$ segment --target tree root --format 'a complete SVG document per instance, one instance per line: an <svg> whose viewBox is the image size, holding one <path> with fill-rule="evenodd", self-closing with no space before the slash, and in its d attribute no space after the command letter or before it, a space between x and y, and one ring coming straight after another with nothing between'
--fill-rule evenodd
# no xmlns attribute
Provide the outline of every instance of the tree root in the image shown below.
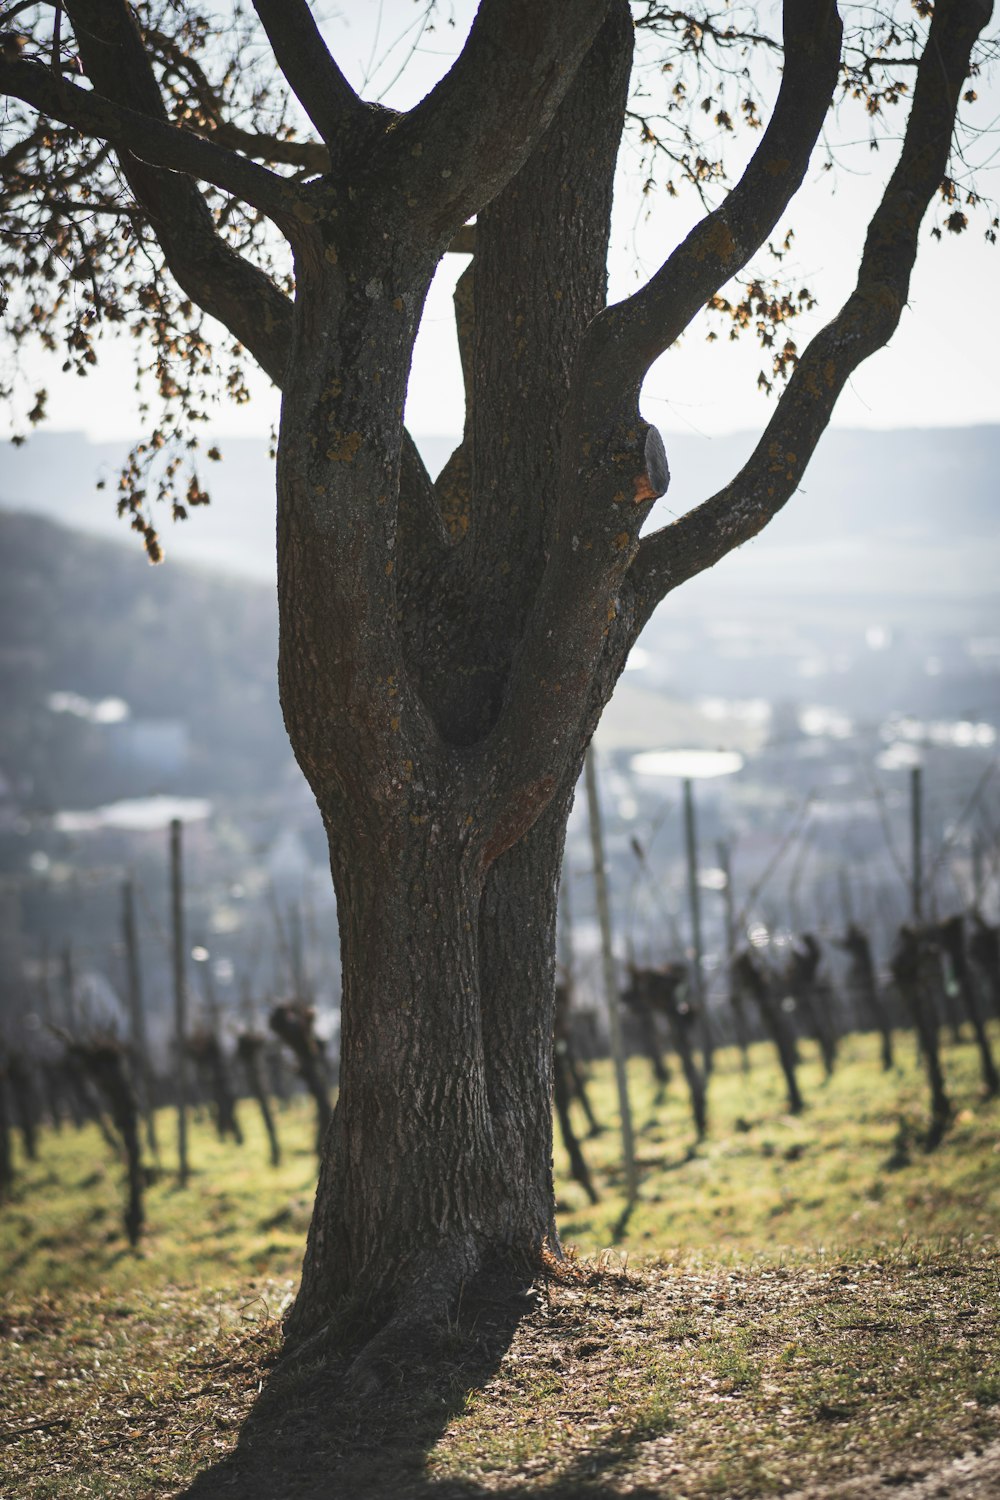
<svg viewBox="0 0 1000 1500"><path fill-rule="evenodd" d="M472 1235L453 1242L417 1260L394 1297L395 1311L358 1353L344 1374L346 1392L361 1399L375 1394L402 1371L432 1354L449 1334L457 1330L457 1316L465 1289L482 1269L482 1252Z"/></svg>
<svg viewBox="0 0 1000 1500"><path fill-rule="evenodd" d="M463 1364L476 1340L476 1312L482 1305L503 1306L515 1324L536 1302L535 1281L557 1272L561 1263L549 1250L533 1265L512 1260L498 1263L495 1257L484 1254L482 1244L472 1235L451 1241L413 1260L395 1284L381 1322L373 1318L373 1302L362 1309L357 1301L341 1305L321 1327L287 1347L282 1361L290 1365L310 1359L345 1361L339 1384L344 1397L353 1403L384 1395L413 1379L420 1369L438 1365L450 1353Z"/></svg>

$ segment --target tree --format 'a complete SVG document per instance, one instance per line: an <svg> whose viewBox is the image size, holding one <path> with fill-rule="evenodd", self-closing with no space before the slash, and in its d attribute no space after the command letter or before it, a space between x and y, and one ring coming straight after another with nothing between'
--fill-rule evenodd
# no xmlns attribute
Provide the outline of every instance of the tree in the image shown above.
<svg viewBox="0 0 1000 1500"><path fill-rule="evenodd" d="M548 0L483 0L458 62L407 114L361 101L328 51L306 0L254 0L255 17L238 17L236 50L264 33L269 59L312 123L308 140L294 135L274 91L227 63L205 17L168 3L68 0L53 9L9 4L0 80L11 111L4 170L7 259L32 291L13 316L14 337L67 318L71 358L90 362L97 318L130 319L152 343L162 390L190 418L207 361L204 313L218 320L283 391L276 470L281 698L290 740L324 818L338 903L344 977L340 1097L323 1151L316 1205L289 1335L301 1340L363 1305L373 1350L449 1305L459 1287L499 1259L530 1270L558 1251L551 1174L551 1093L556 901L565 826L585 748L641 628L666 594L761 530L793 493L850 373L893 334L904 307L922 218L947 178L956 112L991 6L983 0L939 0L905 22L870 17L877 38L860 63L842 60L842 22L831 0L784 0L781 86L747 169L632 297L606 306L606 267L613 174L627 110L634 27L626 0L577 0L572 13ZM912 96L902 146L867 235L854 292L801 353L787 344L775 361L788 380L753 456L729 485L663 530L639 536L669 477L663 442L638 411L645 373L707 304L752 322L763 292L733 305L721 294L769 238L802 179L840 80L870 98ZM435 266L475 215L475 255L455 298L468 402L464 440L434 484L401 422L413 342ZM708 44L767 42L700 9L686 14L647 5L644 18L700 60ZM157 548L136 468L119 501ZM912 82L877 88L871 71L897 62ZM275 229L291 249L294 274L284 278L272 255ZM710 172L678 146L680 166L702 186ZM84 283L75 313L63 277Z"/></svg>

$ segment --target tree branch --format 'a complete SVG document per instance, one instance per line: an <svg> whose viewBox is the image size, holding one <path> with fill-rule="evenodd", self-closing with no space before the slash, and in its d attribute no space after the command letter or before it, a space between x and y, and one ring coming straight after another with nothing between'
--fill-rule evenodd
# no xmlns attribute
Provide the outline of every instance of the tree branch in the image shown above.
<svg viewBox="0 0 1000 1500"><path fill-rule="evenodd" d="M836 82L841 30L833 0L785 0L785 73L768 131L743 177L721 208L699 224L647 287L626 302L597 315L587 331L574 369L563 430L555 533L534 608L510 673L506 701L490 740L496 764L506 769L498 780L494 833L488 848L493 857L528 827L547 797L552 765L577 741L587 713L588 691L611 634L620 639L625 577L639 549L639 533L655 499L667 491L669 471L661 438L638 414L638 390L650 362L675 337L705 301L756 249L800 182Z"/></svg>
<svg viewBox="0 0 1000 1500"><path fill-rule="evenodd" d="M196 58L184 51L174 38L161 31L146 29L146 40L170 69L184 77L194 96L203 119L192 118L187 122L190 129L224 146L257 160L291 166L318 176L330 168L330 153L322 142L283 138L267 132L245 130L225 118L223 103Z"/></svg>
<svg viewBox="0 0 1000 1500"><path fill-rule="evenodd" d="M606 310L593 324L588 337L589 379L598 392L636 392L653 361L671 346L712 294L743 267L768 236L801 183L835 89L838 73L842 28L834 0L785 0L783 18L784 72L770 122L739 183L727 195L720 207L700 221L642 290Z"/></svg>
<svg viewBox="0 0 1000 1500"><path fill-rule="evenodd" d="M253 0L254 8L270 42L277 63L289 85L322 138L328 145L332 145L345 124L352 118L364 112L365 108L327 49L306 0Z"/></svg>
<svg viewBox="0 0 1000 1500"><path fill-rule="evenodd" d="M171 274L186 295L223 324L244 345L276 385L281 384L291 338L291 303L269 277L225 242L216 231L210 210L197 183L188 176L148 165L126 149L118 150L122 170L130 189L156 235ZM146 48L129 7L120 0L68 0L67 6L83 65L95 88L114 102L166 123L166 111Z"/></svg>
<svg viewBox="0 0 1000 1500"><path fill-rule="evenodd" d="M50 117L79 130L82 134L104 140L155 166L181 172L210 183L256 207L283 226L288 224L290 201L282 179L265 168L188 131L116 103L95 91L85 90L56 75L41 63L0 60L0 93L16 97Z"/></svg>
<svg viewBox="0 0 1000 1500"><path fill-rule="evenodd" d="M437 242L447 242L480 207L489 202L520 168L554 114L604 18L609 0L577 0L570 16L559 0L483 0L463 51L449 72L416 107L394 122L371 159L373 179L385 181L385 201L405 203L415 221Z"/></svg>
<svg viewBox="0 0 1000 1500"><path fill-rule="evenodd" d="M816 335L805 350L769 424L750 460L729 485L683 517L644 540L628 576L636 596L635 637L665 594L759 533L796 490L844 385L861 362L888 342L899 322L907 297L922 219L946 172L958 104L974 46L993 9L988 0L938 0L921 62L900 158L870 224L855 289L835 318Z"/></svg>

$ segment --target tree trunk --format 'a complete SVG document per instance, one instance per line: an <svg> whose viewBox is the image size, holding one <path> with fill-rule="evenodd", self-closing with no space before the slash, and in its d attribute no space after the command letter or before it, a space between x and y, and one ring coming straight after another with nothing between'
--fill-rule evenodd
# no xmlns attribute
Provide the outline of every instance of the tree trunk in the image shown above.
<svg viewBox="0 0 1000 1500"><path fill-rule="evenodd" d="M894 1065L891 1018L880 992L869 940L866 933L853 922L849 922L844 936L838 944L848 952L850 959L847 983L849 994L853 997L862 1029L872 1023L880 1033L882 1066L884 1071L891 1071Z"/></svg>
<svg viewBox="0 0 1000 1500"><path fill-rule="evenodd" d="M37 1101L32 1074L24 1058L16 1052L10 1055L8 1066L10 1088L16 1116L21 1131L26 1157L32 1161L37 1160Z"/></svg>
<svg viewBox="0 0 1000 1500"><path fill-rule="evenodd" d="M787 1089L789 1112L795 1115L802 1112L804 1104L796 1078L797 1057L794 1038L780 1004L760 966L748 952L737 955L733 968L734 982L744 986L755 1002L764 1025L775 1045Z"/></svg>
<svg viewBox="0 0 1000 1500"><path fill-rule="evenodd" d="M962 915L957 915L938 925L937 939L942 951L942 986L947 994L953 986L972 1027L979 1052L984 1089L987 1097L993 1099L1000 1091L1000 1082L975 983L966 955L964 919Z"/></svg>
<svg viewBox="0 0 1000 1500"><path fill-rule="evenodd" d="M567 808L563 805L543 817L528 837L498 861L484 882L461 851L438 837L432 824L420 848L396 847L387 859L330 841L340 923L343 976L340 1094L324 1148L317 1198L299 1292L288 1329L298 1339L364 1300L370 1320L424 1321L443 1310L461 1283L499 1257L527 1269L536 1267L546 1242L557 1249L553 1212L551 1093L556 896Z"/></svg>
<svg viewBox="0 0 1000 1500"><path fill-rule="evenodd" d="M274 1006L269 1017L270 1028L279 1037L296 1059L300 1076L316 1104L317 1118L316 1147L317 1153L321 1152L324 1138L332 1116L327 1071L320 1041L314 1030L315 1011L297 999Z"/></svg>

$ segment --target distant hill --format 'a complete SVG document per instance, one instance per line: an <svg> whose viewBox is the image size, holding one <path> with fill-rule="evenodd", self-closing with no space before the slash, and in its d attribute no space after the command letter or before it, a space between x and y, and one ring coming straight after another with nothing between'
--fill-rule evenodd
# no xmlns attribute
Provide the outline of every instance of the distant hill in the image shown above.
<svg viewBox="0 0 1000 1500"><path fill-rule="evenodd" d="M276 682L276 608L273 587L188 566L149 567L140 549L124 539L112 542L73 531L42 516L0 511L0 769L34 807L87 806L108 797L174 791L249 793L268 786L289 767L290 753L278 706ZM103 702L120 698L128 708Z"/></svg>
<svg viewBox="0 0 1000 1500"><path fill-rule="evenodd" d="M28 810L81 809L119 798L159 793L246 798L258 808L276 789L305 794L281 721L276 684L277 616L274 584L181 562L172 550L165 565L152 569L126 533L112 540L71 529L42 515L0 510L0 813L6 782ZM930 716L973 711L999 723L1000 614L996 586L998 544L994 527L975 532L985 512L989 478L970 462L942 521L914 490L912 527L904 540L899 486L887 499L886 514L864 524L857 492L845 494L825 541L797 541L789 516L789 537L755 556L749 547L671 597L657 614L602 724L602 742L611 748L683 743L744 746L745 726L706 720L698 702L708 696L820 702L878 721L892 707ZM783 578L780 559L797 553L804 561ZM198 516L184 534L196 539L205 518ZM847 510L856 517L856 532L843 535ZM864 567L841 566L851 547ZM911 471L899 453L903 489ZM867 596L856 584L867 569ZM795 498L805 508L815 492Z"/></svg>
<svg viewBox="0 0 1000 1500"><path fill-rule="evenodd" d="M800 491L761 536L722 564L687 595L692 609L713 600L718 587L772 600L776 589L799 599L817 595L883 594L993 596L1000 557L1000 425L877 432L833 428L823 437ZM198 561L261 580L274 578L274 472L264 441L234 439L223 442L223 463L205 466L214 504L179 525L161 522L168 558ZM41 433L19 450L8 445L0 458L0 505L50 516L90 532L130 540L108 491L95 492L98 477L113 477L127 445L91 444L79 433ZM673 477L670 490L651 522L659 525L693 506L735 475L751 452L758 435L743 433L711 438L667 433L666 444ZM418 438L432 473L439 469L453 446L447 435Z"/></svg>

